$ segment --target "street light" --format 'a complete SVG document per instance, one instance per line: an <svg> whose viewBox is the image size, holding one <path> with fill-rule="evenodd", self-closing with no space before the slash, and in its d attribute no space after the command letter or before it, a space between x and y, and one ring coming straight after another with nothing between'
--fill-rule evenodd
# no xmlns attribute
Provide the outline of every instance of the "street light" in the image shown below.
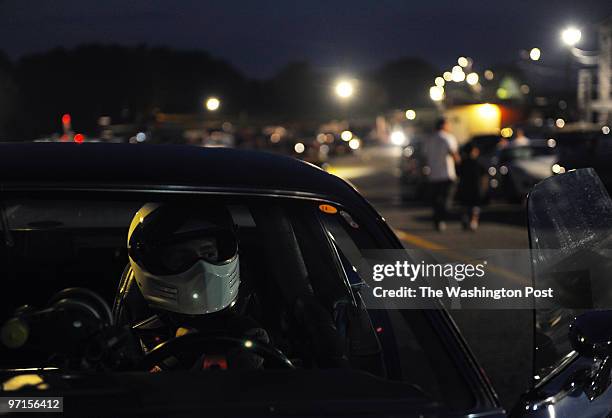
<svg viewBox="0 0 612 418"><path fill-rule="evenodd" d="M581 38L581 31L578 29L574 27L569 27L565 29L564 29L561 34L562 41L567 45L571 47L575 46L580 40Z"/></svg>
<svg viewBox="0 0 612 418"><path fill-rule="evenodd" d="M462 82L464 81L466 76L464 72L462 67L457 65L458 66L454 66L451 73L452 79L455 82Z"/></svg>
<svg viewBox="0 0 612 418"><path fill-rule="evenodd" d="M215 97L208 97L205 103L205 106L208 111L215 111L219 109L221 103L219 99Z"/></svg>
<svg viewBox="0 0 612 418"><path fill-rule="evenodd" d="M342 80L337 83L335 87L335 91L338 97L342 99L347 99L353 96L354 92L354 87L352 82L348 80Z"/></svg>
<svg viewBox="0 0 612 418"><path fill-rule="evenodd" d="M406 141L406 137L404 132L400 130L396 130L396 131L391 132L390 139L393 145L397 145L399 146L403 145Z"/></svg>
<svg viewBox="0 0 612 418"><path fill-rule="evenodd" d="M415 110L411 109L407 109L409 110L406 110L405 115L406 119L410 120L414 120L416 118L416 114Z"/></svg>
<svg viewBox="0 0 612 418"><path fill-rule="evenodd" d="M444 88L439 86L431 86L430 89L429 94L430 92L430 98L434 101L442 101L444 97Z"/></svg>
<svg viewBox="0 0 612 418"><path fill-rule="evenodd" d="M537 61L540 59L541 55L541 50L538 48L532 48L529 53L530 60Z"/></svg>
<svg viewBox="0 0 612 418"><path fill-rule="evenodd" d="M477 84L479 80L479 77L477 73L473 72L471 73L470 73L466 76L466 80L468 84L473 86Z"/></svg>

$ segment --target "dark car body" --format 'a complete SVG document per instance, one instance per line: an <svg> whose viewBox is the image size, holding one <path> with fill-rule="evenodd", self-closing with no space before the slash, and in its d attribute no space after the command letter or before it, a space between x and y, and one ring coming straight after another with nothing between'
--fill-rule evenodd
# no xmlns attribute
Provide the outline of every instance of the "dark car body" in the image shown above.
<svg viewBox="0 0 612 418"><path fill-rule="evenodd" d="M44 396L64 396L65 402L64 413L73 416L196 416L203 414L241 416L266 415L284 416L291 415L436 416L504 416L494 392L446 311L442 309L418 312L425 322L432 338L439 339L465 383L454 389L466 394L469 401L460 409L443 406L436 402L405 391L402 402L388 397L405 390L391 382L385 383L373 375L339 370L297 370L266 372L265 379L255 372L234 371L203 373L176 372L170 373L63 373L59 370L35 370L46 383ZM8 144L0 146L0 184L4 192L28 195L39 193L118 193L151 192L167 194L236 195L263 198L288 198L330 204L348 210L388 248L401 249L401 244L390 229L369 203L344 181L309 164L290 158L238 150L181 146L112 144ZM2 370L0 379L6 383L17 376L31 374L32 370ZM42 390L26 386L20 390L10 392L11 396L42 396ZM376 399L355 400L352 394L367 389ZM392 358L394 354L388 351L387 357Z"/></svg>
<svg viewBox="0 0 612 418"><path fill-rule="evenodd" d="M1 396L64 396L64 415L75 416L308 416L368 416L505 417L493 389L446 311L440 308L423 310L396 310L397 314L419 317L421 340L438 362L436 372L449 371L445 391L461 393L466 401L451 407L424 395L418 387L355 370L338 368L255 371L228 370L224 371L147 373L102 371L98 373L40 369L0 369ZM0 183L4 199L11 194L26 196L71 193L128 195L142 192L178 196L185 194L208 196L248 196L259 199L290 199L334 206L350 212L380 244L378 248L401 249L402 245L385 222L369 203L346 182L309 164L291 158L229 149L208 149L199 147L125 144L43 144L0 144ZM573 353L523 397L512 416L521 417L603 416L599 412L609 413L609 388L593 402L582 392L583 382L577 380L593 361ZM383 343L386 361L392 361L398 354ZM27 380L33 376L41 380L34 386L19 384L20 378ZM23 232L42 228L42 233L54 226L33 224ZM2 295L3 304L9 304L15 296L9 292ZM368 311L372 321L381 316L381 310ZM62 244L50 242L47 247L55 254L60 254L54 247ZM567 382L577 382L571 389L575 395L568 396ZM38 286L31 296L43 297ZM26 289L32 289L32 283L19 283Z"/></svg>
<svg viewBox="0 0 612 418"><path fill-rule="evenodd" d="M574 169L593 167L608 190L612 190L612 167L609 160L612 156L612 135L603 133L601 129L594 131L557 132L552 137L556 142L559 158L559 164L567 171Z"/></svg>
<svg viewBox="0 0 612 418"><path fill-rule="evenodd" d="M498 150L491 160L491 164L488 168L489 180L489 197L505 199L511 202L520 202L526 199L527 195L534 185L553 174L553 166L557 163L558 157L557 149L549 145L546 140L532 139L529 144L517 146L512 143L502 149Z"/></svg>

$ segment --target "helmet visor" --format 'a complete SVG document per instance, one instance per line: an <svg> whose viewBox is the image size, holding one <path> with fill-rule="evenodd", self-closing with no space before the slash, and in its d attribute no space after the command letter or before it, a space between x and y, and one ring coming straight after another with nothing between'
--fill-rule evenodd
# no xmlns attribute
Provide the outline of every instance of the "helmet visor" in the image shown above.
<svg viewBox="0 0 612 418"><path fill-rule="evenodd" d="M233 231L227 228L213 227L202 229L175 232L158 240L147 239L147 242L135 242L130 253L133 259L148 271L154 274L167 275L185 272L197 262L202 260L212 264L225 264L234 258L237 253L237 243Z"/></svg>

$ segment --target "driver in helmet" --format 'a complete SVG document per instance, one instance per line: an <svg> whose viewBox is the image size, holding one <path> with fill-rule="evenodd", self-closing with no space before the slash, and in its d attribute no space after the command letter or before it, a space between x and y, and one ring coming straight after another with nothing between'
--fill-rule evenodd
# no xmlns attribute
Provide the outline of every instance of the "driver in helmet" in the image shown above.
<svg viewBox="0 0 612 418"><path fill-rule="evenodd" d="M268 333L253 320L236 312L240 285L239 256L233 221L228 211L221 207L208 207L200 208L146 203L135 215L129 228L127 244L130 268L126 281L120 285L118 299L131 290L141 294L152 314L132 327L140 338L144 352L150 351L161 342L193 332L214 336L223 336L269 343ZM193 368L225 368L229 367L256 368L261 366L262 360L259 356L238 349L228 353L203 354ZM172 367L172 358L169 363L156 366L156 371Z"/></svg>

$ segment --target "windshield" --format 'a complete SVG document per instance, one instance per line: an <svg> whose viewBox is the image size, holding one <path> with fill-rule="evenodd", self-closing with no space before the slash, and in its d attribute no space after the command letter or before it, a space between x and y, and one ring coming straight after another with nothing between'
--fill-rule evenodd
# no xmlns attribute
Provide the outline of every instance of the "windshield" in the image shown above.
<svg viewBox="0 0 612 418"><path fill-rule="evenodd" d="M97 331L80 338L69 329L56 329L47 322L58 291L68 288L81 288L99 295L112 308L115 325L129 326L143 356L154 352L158 345L186 332L246 339L247 347L258 342L258 335L287 358L294 368L308 370L338 368L377 376L384 381L406 385L397 397L418 397L452 405L470 406L472 398L461 377L423 313L371 310L361 303L346 272L352 272L343 255L348 244L352 256L361 257L361 249L385 248L387 244L368 230L368 223L330 203L276 198L166 196L147 194L118 194L106 193L5 194L1 274L3 285L13 289L0 295L0 315L4 331L0 356L0 368L51 367L62 370L111 371L139 370L137 366L106 362L110 357L92 359L84 353L101 334ZM204 277L218 285L229 265L236 262L240 286L236 297L222 311L209 315L209 307L194 311L181 311L186 307L205 306L208 300L216 301L217 287L200 289L190 283L194 265L205 269ZM220 243L231 233L235 253L229 253L222 263L211 262L208 253L221 254ZM29 329L25 340L14 340L11 318L23 318ZM354 398L378 396L371 386L351 393ZM245 367L241 358L237 361L229 351L227 367ZM342 244L331 242L326 227L335 228L335 237L342 238ZM175 269L158 273L150 266L169 265ZM70 348L52 341L73 341ZM152 365L166 371L167 363ZM203 344L200 355L210 349ZM181 297L188 290L188 299Z"/></svg>
<svg viewBox="0 0 612 418"><path fill-rule="evenodd" d="M562 358L572 351L567 333L569 324L575 315L590 309L609 309L612 305L612 289L609 278L612 260L612 200L593 169L581 169L547 179L536 186L531 193L528 201L529 232L535 285L554 289L558 297L552 302L543 303L536 299L536 349L535 354L536 380L544 378Z"/></svg>

